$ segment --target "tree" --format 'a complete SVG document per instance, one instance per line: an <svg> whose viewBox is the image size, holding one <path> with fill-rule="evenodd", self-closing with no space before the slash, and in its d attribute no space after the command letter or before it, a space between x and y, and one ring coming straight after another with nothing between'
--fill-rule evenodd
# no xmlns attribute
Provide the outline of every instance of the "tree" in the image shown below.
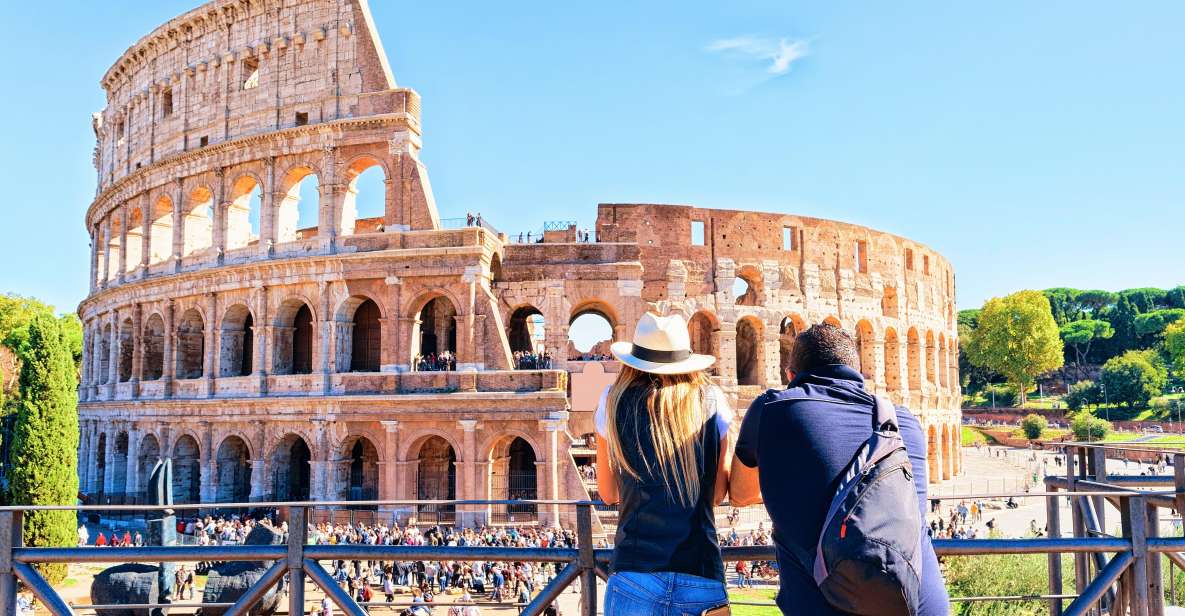
<svg viewBox="0 0 1185 616"><path fill-rule="evenodd" d="M1172 361L1175 369L1178 373L1185 372L1185 320L1181 320L1170 325L1166 328L1164 336L1165 349Z"/></svg>
<svg viewBox="0 0 1185 616"><path fill-rule="evenodd" d="M1030 441L1040 439L1044 431L1048 426L1047 420L1042 416L1034 413L1024 417L1021 422L1021 428L1026 438Z"/></svg>
<svg viewBox="0 0 1185 616"><path fill-rule="evenodd" d="M1000 372L1017 389L1022 406L1025 402L1027 389L1033 386L1038 375L1062 366L1064 361L1063 346L1046 297L1039 291L1021 291L1002 298L992 298L986 302L979 316L978 326L972 333L968 346L968 357L974 365Z"/></svg>
<svg viewBox="0 0 1185 616"><path fill-rule="evenodd" d="M78 486L77 455L79 436L76 388L77 374L60 322L50 315L42 313L33 316L29 323L26 352L23 357L20 378L20 403L12 437L10 489L12 503L20 505L72 505L76 503ZM30 546L71 546L77 542L74 512L68 511L32 511L24 519L24 541ZM51 584L64 579L67 565L46 565L42 570Z"/></svg>
<svg viewBox="0 0 1185 616"><path fill-rule="evenodd" d="M1154 351L1138 351L1132 350L1109 360L1104 365L1100 380L1105 388L1110 401L1124 403L1129 409L1146 406L1152 397L1159 395L1167 382L1167 374Z"/></svg>
<svg viewBox="0 0 1185 616"><path fill-rule="evenodd" d="M1136 332L1140 336L1160 336L1168 326L1185 318L1185 309L1175 309L1166 309L1156 310L1136 316L1134 323Z"/></svg>
<svg viewBox="0 0 1185 616"><path fill-rule="evenodd" d="M1095 416L1087 412L1079 412L1072 417L1070 427L1075 439L1079 441L1096 441L1103 440L1110 431L1112 427L1111 423Z"/></svg>
<svg viewBox="0 0 1185 616"><path fill-rule="evenodd" d="M1067 393L1063 398L1064 401L1071 410L1077 412L1090 405L1096 406L1102 402L1102 397L1101 392L1098 386L1094 381L1088 380L1083 380L1069 386Z"/></svg>
<svg viewBox="0 0 1185 616"><path fill-rule="evenodd" d="M1097 339L1110 339L1114 334L1114 330L1108 322L1095 319L1082 319L1068 323L1060 328L1059 332L1065 344L1071 346L1075 352L1075 364L1079 370L1090 350L1091 343Z"/></svg>

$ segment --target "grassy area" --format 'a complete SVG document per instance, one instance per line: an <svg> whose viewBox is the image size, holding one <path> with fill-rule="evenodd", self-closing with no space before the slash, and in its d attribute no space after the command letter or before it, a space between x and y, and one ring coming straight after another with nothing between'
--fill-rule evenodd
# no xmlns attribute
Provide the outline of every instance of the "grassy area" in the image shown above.
<svg viewBox="0 0 1185 616"><path fill-rule="evenodd" d="M732 602L740 601L749 602L772 602L776 594L776 589L764 589L747 590L729 589L729 597ZM733 616L780 616L780 611L775 607L761 607L755 606L733 605L731 609Z"/></svg>
<svg viewBox="0 0 1185 616"><path fill-rule="evenodd" d="M981 443L985 444L989 441L988 437L975 428L967 426L962 426L961 433L961 442L963 447L975 446Z"/></svg>

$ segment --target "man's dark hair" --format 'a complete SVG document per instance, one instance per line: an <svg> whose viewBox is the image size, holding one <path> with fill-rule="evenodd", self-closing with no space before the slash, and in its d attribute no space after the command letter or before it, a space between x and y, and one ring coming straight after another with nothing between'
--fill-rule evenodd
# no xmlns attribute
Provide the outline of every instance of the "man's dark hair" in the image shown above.
<svg viewBox="0 0 1185 616"><path fill-rule="evenodd" d="M825 323L814 325L795 338L789 361L789 369L795 373L800 373L819 369L829 365L843 364L856 369L858 365L858 356L855 343L851 336L838 327Z"/></svg>

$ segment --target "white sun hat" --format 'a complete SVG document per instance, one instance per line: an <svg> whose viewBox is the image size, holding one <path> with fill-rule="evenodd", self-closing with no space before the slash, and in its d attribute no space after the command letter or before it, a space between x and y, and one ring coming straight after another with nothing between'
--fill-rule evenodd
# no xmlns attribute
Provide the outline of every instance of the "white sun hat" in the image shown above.
<svg viewBox="0 0 1185 616"><path fill-rule="evenodd" d="M706 369L716 362L715 356L692 353L688 328L682 316L677 314L665 317L646 312L640 319L635 330L632 342L619 341L612 344L610 348L613 355L624 364L641 371L656 374L685 374Z"/></svg>

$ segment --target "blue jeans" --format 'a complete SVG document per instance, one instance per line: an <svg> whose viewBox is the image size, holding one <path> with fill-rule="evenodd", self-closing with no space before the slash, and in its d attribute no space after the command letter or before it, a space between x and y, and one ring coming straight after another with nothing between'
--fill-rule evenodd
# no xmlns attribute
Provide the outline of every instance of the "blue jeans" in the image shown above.
<svg viewBox="0 0 1185 616"><path fill-rule="evenodd" d="M620 572L610 576L605 596L605 616L699 616L704 610L727 603L728 599L724 584L718 581L682 573L659 572L655 573Z"/></svg>

